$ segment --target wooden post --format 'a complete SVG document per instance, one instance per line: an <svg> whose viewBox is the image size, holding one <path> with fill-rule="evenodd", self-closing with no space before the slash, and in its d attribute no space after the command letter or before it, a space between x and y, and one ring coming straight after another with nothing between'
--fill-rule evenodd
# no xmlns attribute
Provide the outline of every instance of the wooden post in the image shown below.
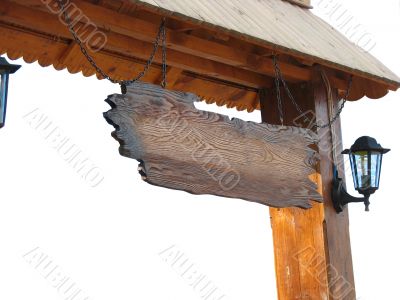
<svg viewBox="0 0 400 300"><path fill-rule="evenodd" d="M310 299L321 300L356 300L350 243L348 215L347 208L342 214L336 214L332 205L330 193L333 174L332 169L333 158L332 146L341 151L340 119L333 125L334 129L327 128L318 130L319 141L319 152L321 159L318 173L315 177L324 200L323 204L314 202L312 209L306 210L298 208L270 209L270 214L274 246L276 275L279 300ZM315 68L312 83L303 83L289 86L297 102L305 113L305 117L300 114L282 89L282 96L285 125L304 127L310 127L309 119L316 117L321 123L325 123L329 120L327 93L320 74L319 69ZM280 124L276 96L273 92L261 98L262 121L275 124ZM338 154L337 159L339 171L343 176L343 164L342 155ZM336 112L338 101L337 91L333 91L333 111Z"/></svg>

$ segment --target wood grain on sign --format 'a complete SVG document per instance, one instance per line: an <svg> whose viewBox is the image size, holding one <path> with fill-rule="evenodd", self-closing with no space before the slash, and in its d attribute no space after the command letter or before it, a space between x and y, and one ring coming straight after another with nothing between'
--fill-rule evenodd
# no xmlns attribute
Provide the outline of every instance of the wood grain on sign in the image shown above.
<svg viewBox="0 0 400 300"><path fill-rule="evenodd" d="M311 207L310 200L321 201L321 197L314 182L310 180L315 172L315 165L318 160L318 155L312 148L316 140L315 134L309 130L295 127L270 125L243 121L239 119L231 119L227 116L196 109L193 103L201 100L193 94L166 90L152 84L139 82L127 87L127 95L114 94L106 100L113 108L104 114L105 119L117 129L112 135L120 142L120 155L136 159L140 162L139 171L143 179L152 184L173 189L182 190L195 194L208 194L243 199L277 207L295 206L305 208Z"/></svg>

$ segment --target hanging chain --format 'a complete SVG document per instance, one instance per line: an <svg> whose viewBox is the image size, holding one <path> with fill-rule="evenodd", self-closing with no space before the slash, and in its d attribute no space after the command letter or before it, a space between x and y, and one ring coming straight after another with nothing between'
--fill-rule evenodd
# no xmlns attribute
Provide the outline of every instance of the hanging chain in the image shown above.
<svg viewBox="0 0 400 300"><path fill-rule="evenodd" d="M277 75L275 78L276 91L277 95L278 107L279 116L281 124L283 127L284 119L283 112L283 108L281 96L280 85L280 81Z"/></svg>
<svg viewBox="0 0 400 300"><path fill-rule="evenodd" d="M273 59L275 72L275 82L277 91L278 105L282 105L279 82L281 81L287 95L295 107L299 114L304 116L306 122L313 122L307 117L306 117L304 112L294 98L283 76L277 61L277 57L275 54ZM327 123L321 125L316 122L314 123L313 127L319 128L321 129L329 127L338 119L342 111L349 96L352 85L353 77L351 76L349 81L348 86L346 93L344 97L341 101L341 103L334 117L329 119ZM280 111L280 118L283 117ZM282 118L281 121L283 123Z"/></svg>
<svg viewBox="0 0 400 300"><path fill-rule="evenodd" d="M66 9L63 0L57 0L58 5L63 12L63 15L68 27L68 28L83 54L98 74L100 74L103 78L108 80L113 83L117 83L121 85L122 92L126 94L126 86L132 84L137 81L141 79L146 74L153 62L159 46L160 44L160 40L162 40L162 80L161 85L164 89L166 86L167 67L166 60L167 60L166 53L166 20L167 19L163 18L161 23L155 40L153 44L153 48L149 58L146 62L144 68L134 79L125 81L121 80L115 80L110 77L103 69L98 66L92 56L89 54L82 41L75 30L71 18Z"/></svg>
<svg viewBox="0 0 400 300"><path fill-rule="evenodd" d="M333 108L330 108L330 114L329 119L327 123L323 125L320 125L319 128L323 128L330 127L339 117L346 103L349 96L352 85L353 77L352 75L349 80L348 87L345 95L342 99L341 103L335 115L336 116L331 117L331 115ZM322 70L321 76L327 88L327 90L328 100L332 101L332 92L330 84L329 79L324 71Z"/></svg>
<svg viewBox="0 0 400 300"><path fill-rule="evenodd" d="M166 33L165 18L163 18L163 20L160 29L161 27L162 43L162 62L163 60L162 67L162 79L161 86L164 88L166 88L167 84L167 67L166 60L167 62L166 43Z"/></svg>

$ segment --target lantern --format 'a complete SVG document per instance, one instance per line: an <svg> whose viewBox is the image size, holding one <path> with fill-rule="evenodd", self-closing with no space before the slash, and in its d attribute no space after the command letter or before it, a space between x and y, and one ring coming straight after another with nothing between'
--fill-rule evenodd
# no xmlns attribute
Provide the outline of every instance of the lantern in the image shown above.
<svg viewBox="0 0 400 300"><path fill-rule="evenodd" d="M382 155L391 150L383 148L374 138L364 136L357 139L350 149L343 150L342 154L347 154L349 155L353 179L355 189L365 197L361 198L357 198L348 194L344 186L342 179L338 177L337 170L334 170L334 176L332 196L333 202L336 210L340 213L343 209L343 206L352 202L364 202L366 211L369 211L369 197L379 188L382 160Z"/></svg>
<svg viewBox="0 0 400 300"><path fill-rule="evenodd" d="M13 74L14 73L21 67L20 65L16 65L10 64L2 57L0 57L0 128L4 127L5 122L7 105L8 88L9 78L9 74Z"/></svg>

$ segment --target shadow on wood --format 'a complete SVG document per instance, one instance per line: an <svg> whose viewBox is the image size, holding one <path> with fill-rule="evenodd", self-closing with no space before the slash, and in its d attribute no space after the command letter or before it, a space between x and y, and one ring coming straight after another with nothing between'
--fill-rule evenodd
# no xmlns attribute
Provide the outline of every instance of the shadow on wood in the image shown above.
<svg viewBox="0 0 400 300"><path fill-rule="evenodd" d="M123 95L118 94L112 95L106 100L113 109L103 114L107 121L117 129L111 135L120 142L120 155L136 159L140 162L139 171L143 179L151 184L172 189L182 190L195 194L209 194L252 201L275 207L284 207L295 206L305 208L311 207L310 200L322 201L322 197L317 191L317 185L308 178L316 172L315 167L318 162L318 154L313 150L316 139L316 134L309 130L295 127L270 125L244 121L239 119L231 119L227 116L196 109L193 103L201 100L193 94L166 90L152 84L137 82L127 88L127 94Z"/></svg>

